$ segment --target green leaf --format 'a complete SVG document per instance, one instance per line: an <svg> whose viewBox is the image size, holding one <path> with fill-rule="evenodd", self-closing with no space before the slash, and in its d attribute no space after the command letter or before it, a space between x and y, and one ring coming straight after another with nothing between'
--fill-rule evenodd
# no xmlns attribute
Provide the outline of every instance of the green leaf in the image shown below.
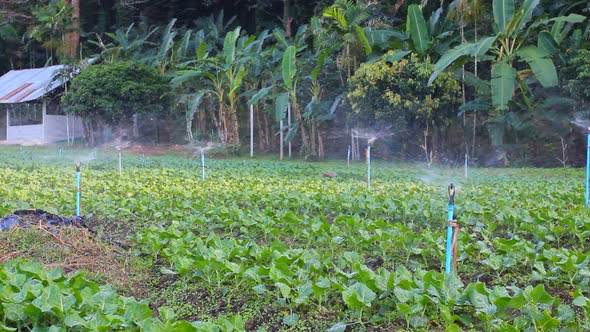
<svg viewBox="0 0 590 332"><path fill-rule="evenodd" d="M224 40L223 53L226 65L232 64L235 59L236 46L236 42L239 36L240 32L240 26L234 30L227 33Z"/></svg>
<svg viewBox="0 0 590 332"><path fill-rule="evenodd" d="M160 273L164 274L165 275L174 275L178 274L178 272L171 270L163 266L160 269Z"/></svg>
<svg viewBox="0 0 590 332"><path fill-rule="evenodd" d="M553 303L555 299L555 298L548 294L544 288L543 284L540 284L530 291L530 295L532 299L533 300L538 303L549 304Z"/></svg>
<svg viewBox="0 0 590 332"><path fill-rule="evenodd" d="M491 47L496 40L497 37L487 37L483 38L476 43L463 43L451 49L444 53L434 66L434 70L429 79L428 85L431 85L438 76L441 73L449 66L459 58L466 55L477 56L481 56L485 54Z"/></svg>
<svg viewBox="0 0 590 332"><path fill-rule="evenodd" d="M572 34L570 41L569 47L571 51L575 51L579 49L581 47L583 39L583 34L582 29L575 29Z"/></svg>
<svg viewBox="0 0 590 332"><path fill-rule="evenodd" d="M284 119L286 112L288 108L289 100L289 94L290 93L287 92L279 94L275 101L275 115L276 121L281 121L279 120Z"/></svg>
<svg viewBox="0 0 590 332"><path fill-rule="evenodd" d="M342 322L339 322L335 324L325 331L328 332L345 332L347 326L346 324Z"/></svg>
<svg viewBox="0 0 590 332"><path fill-rule="evenodd" d="M493 36L489 37L485 37L476 43L473 44L473 47L471 51L471 56L476 56L480 57L487 53L487 52L493 45L497 38L497 36Z"/></svg>
<svg viewBox="0 0 590 332"><path fill-rule="evenodd" d="M389 54L385 55L384 60L387 62L392 63L396 63L407 55L412 53L410 52L412 51L398 51L393 54Z"/></svg>
<svg viewBox="0 0 590 332"><path fill-rule="evenodd" d="M589 303L588 299L585 297L581 295L574 298L574 300L572 302L575 306L584 307Z"/></svg>
<svg viewBox="0 0 590 332"><path fill-rule="evenodd" d="M264 284L261 284L257 285L252 288L257 295L261 295L268 291L268 290Z"/></svg>
<svg viewBox="0 0 590 332"><path fill-rule="evenodd" d="M375 299L376 295L372 290L367 287L364 283L356 282L356 283L348 287L342 292L342 296L344 301L346 305L353 309L360 309L364 307L371 307L371 302Z"/></svg>
<svg viewBox="0 0 590 332"><path fill-rule="evenodd" d="M493 0L493 11L494 21L497 27L499 32L504 32L512 20L514 16L515 6L514 0Z"/></svg>
<svg viewBox="0 0 590 332"><path fill-rule="evenodd" d="M267 96L274 86L271 85L271 86L260 89L255 95L250 98L247 103L248 105L252 105L256 103L261 99Z"/></svg>
<svg viewBox="0 0 590 332"><path fill-rule="evenodd" d="M556 318L560 320L562 322L567 324L570 323L574 322L575 318L575 313L573 309L568 305L564 304L560 304L558 308Z"/></svg>
<svg viewBox="0 0 590 332"><path fill-rule="evenodd" d="M289 46L285 51L283 55L282 64L282 75L285 86L290 91L293 87L293 80L297 72L296 63L296 46Z"/></svg>
<svg viewBox="0 0 590 332"><path fill-rule="evenodd" d="M391 38L395 38L401 41L409 39L407 33L392 29L373 29L369 27L365 27L364 30L369 43L372 47L377 46L382 48L386 47L389 43Z"/></svg>
<svg viewBox="0 0 590 332"><path fill-rule="evenodd" d="M144 320L152 316L152 311L148 305L144 303L130 302L127 307L124 318L128 321L136 322Z"/></svg>
<svg viewBox="0 0 590 332"><path fill-rule="evenodd" d="M463 111L458 115L462 115L462 112L469 111L483 111L488 110L492 107L491 106L490 104L484 101L477 99L472 101L471 101L459 107L460 111Z"/></svg>
<svg viewBox="0 0 590 332"><path fill-rule="evenodd" d="M17 331L17 328L9 327L0 322L0 330L3 331Z"/></svg>
<svg viewBox="0 0 590 332"><path fill-rule="evenodd" d="M203 41L203 42L200 43L197 50L197 59L204 59L206 56L207 58L208 45L207 43Z"/></svg>
<svg viewBox="0 0 590 332"><path fill-rule="evenodd" d="M25 321L27 318L26 314L23 311L24 307L22 304L14 303L2 303L2 310L4 315L8 320L16 322L21 321ZM48 311L51 309L47 310Z"/></svg>
<svg viewBox="0 0 590 332"><path fill-rule="evenodd" d="M545 52L551 55L552 55L556 54L559 48L558 44L555 41L549 31L541 31L538 36L537 47L545 51Z"/></svg>
<svg viewBox="0 0 590 332"><path fill-rule="evenodd" d="M316 80L318 79L318 75L322 68L326 57L334 50L330 48L321 52L318 57L317 64L312 70L310 74L311 79L315 81Z"/></svg>
<svg viewBox="0 0 590 332"><path fill-rule="evenodd" d="M525 0L522 4L514 17L510 23L506 35L514 35L519 33L530 20L532 15L533 10L539 5L539 0Z"/></svg>
<svg viewBox="0 0 590 332"><path fill-rule="evenodd" d="M370 44L365 33L365 30L357 24L353 24L352 27L357 40L363 47L366 55L369 55L372 51L371 45Z"/></svg>
<svg viewBox="0 0 590 332"><path fill-rule="evenodd" d="M425 54L429 47L430 38L428 32L425 20L423 16L421 7L418 5L411 5L408 7L407 20L407 31L410 35L415 47L416 51L420 54Z"/></svg>
<svg viewBox="0 0 590 332"><path fill-rule="evenodd" d="M528 46L518 50L516 54L528 63L536 77L543 87L552 87L557 86L558 82L557 72L552 60L548 57L548 53L541 49L534 46Z"/></svg>
<svg viewBox="0 0 590 332"><path fill-rule="evenodd" d="M287 325L288 326L294 326L299 320L299 315L295 314L291 314L287 315L284 315L282 320L283 324Z"/></svg>
<svg viewBox="0 0 590 332"><path fill-rule="evenodd" d="M479 284L474 284L471 288L469 292L469 299L478 312L483 312L488 315L492 315L496 313L497 309L495 305L491 304L488 298L488 293L485 287L482 283L477 283Z"/></svg>
<svg viewBox="0 0 590 332"><path fill-rule="evenodd" d="M567 23L574 23L572 24L580 23L584 22L586 19L586 17L582 15L576 14L570 14L566 16L561 16L544 20L542 23L558 22Z"/></svg>
<svg viewBox="0 0 590 332"><path fill-rule="evenodd" d="M500 62L492 65L491 77L491 83L492 103L495 108L502 110L507 109L508 102L512 99L514 88L514 79L517 71L509 64L505 62Z"/></svg>
<svg viewBox="0 0 590 332"><path fill-rule="evenodd" d="M88 327L86 321L82 318L80 316L77 312L73 311L74 312L67 313L64 320L64 324L68 327L73 327L77 326Z"/></svg>
<svg viewBox="0 0 590 332"><path fill-rule="evenodd" d="M158 307L158 312L160 316L164 321L168 321L173 320L177 317L176 313L173 308L165 306L160 306L162 307Z"/></svg>
<svg viewBox="0 0 590 332"><path fill-rule="evenodd" d="M282 297L287 298L291 297L290 296L291 291L291 287L281 282L276 282L275 285L279 290L282 296Z"/></svg>
<svg viewBox="0 0 590 332"><path fill-rule="evenodd" d="M332 5L324 10L323 15L324 17L333 19L337 24L338 28L345 31L348 30L348 23L345 15L343 10L338 6L336 5Z"/></svg>
<svg viewBox="0 0 590 332"><path fill-rule="evenodd" d="M159 48L158 58L162 61L163 61L168 53L172 47L173 45L175 35L176 37L176 32L172 30L177 19L173 18L168 24L162 37L162 41Z"/></svg>

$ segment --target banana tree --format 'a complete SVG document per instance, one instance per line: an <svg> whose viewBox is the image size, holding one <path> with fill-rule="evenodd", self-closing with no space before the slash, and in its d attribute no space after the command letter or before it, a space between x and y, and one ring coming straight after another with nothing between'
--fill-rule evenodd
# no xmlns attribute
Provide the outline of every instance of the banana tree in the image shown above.
<svg viewBox="0 0 590 332"><path fill-rule="evenodd" d="M149 38L157 31L157 27L147 32L141 32L134 28L134 24L131 24L127 29L118 28L114 33L105 32L105 36L96 35L97 40L89 40L89 43L96 45L101 51L101 57L107 62L114 62L124 60L140 60L144 46L149 43Z"/></svg>
<svg viewBox="0 0 590 332"><path fill-rule="evenodd" d="M284 119L290 106L295 118L295 120L289 128L285 141L290 142L299 130L302 141L302 150L306 152L309 151L309 138L297 97L297 85L302 73L298 70L296 58L298 53L304 51L307 47L305 40L305 36L307 31L307 25L302 25L298 30L292 41L288 39L284 30L278 28L273 31L273 35L278 42L279 47L285 47L282 55L279 70L281 79L274 80L273 84L259 90L248 102L248 104L253 104L269 95L273 97L275 103L274 112L276 121L279 122ZM281 48L275 48L273 52L281 52Z"/></svg>
<svg viewBox="0 0 590 332"><path fill-rule="evenodd" d="M538 20L530 24L532 18L533 10L539 5L539 0L527 0L516 10L514 0L493 0L493 7L494 19L497 35L481 38L478 42L470 43L465 42L445 52L435 65L435 70L430 78L429 83L433 82L441 72L466 57L475 57L491 60L491 74L490 87L492 107L499 110L506 110L514 94L515 87L519 88L526 101L530 99L524 79L532 76L544 87L552 87L558 85L557 71L552 59L553 49L558 42L544 30L539 33L537 39L537 45L527 43L532 30L537 27L547 27L554 22L558 24L561 22L580 23L586 18L575 14L548 19ZM521 63L526 63L529 69L521 70L517 69ZM527 102L530 108L531 103Z"/></svg>
<svg viewBox="0 0 590 332"><path fill-rule="evenodd" d="M197 49L197 60L186 64L183 69L178 71L172 83L177 86L193 81L199 82L198 89L205 90L207 94L214 96L217 104L217 110L213 117L213 121L216 126L220 141L224 144L240 145L238 113L238 104L243 81L247 71L247 64L250 58L244 55L238 47L244 47L252 42L253 38L243 37L239 40L241 30L239 27L227 33L224 38L224 44L222 52L212 57L208 56L206 43L202 42ZM199 95L194 93L195 98Z"/></svg>
<svg viewBox="0 0 590 332"><path fill-rule="evenodd" d="M408 5L405 27L405 30L387 29L374 29L367 27L365 31L370 45L375 52L369 62L381 61L381 57L376 56L379 50L384 51L383 59L388 62L396 62L404 58L410 54L414 54L424 58L436 54L441 54L447 51L449 47L457 38L453 37L452 22L444 15L442 7L434 11L428 19L424 18L421 5ZM391 50L398 50L395 53L387 52Z"/></svg>
<svg viewBox="0 0 590 332"><path fill-rule="evenodd" d="M281 59L274 45L269 47L266 41L272 36L266 29L257 36L256 40L243 50L252 58L248 65L248 74L244 80L244 85L245 89L244 96L251 97L248 103L252 108L255 116L258 129L258 148L265 151L271 148L274 137L271 133L269 117L269 112L259 112L260 108L264 110L265 102L269 97L269 93L273 88L274 70L279 64Z"/></svg>
<svg viewBox="0 0 590 332"><path fill-rule="evenodd" d="M529 85L537 83L546 88L556 86L558 82L557 71L552 58L555 54L560 40L553 37L566 33L563 22L579 23L585 20L584 16L574 14L547 19L533 19L533 11L539 4L539 0L526 0L517 8L514 0L494 0L492 4L496 35L483 37L477 42L470 43L464 42L444 53L435 65L434 71L429 80L429 85L446 69L462 63L469 57L491 62L490 80L486 83L476 78L472 79L481 86L489 86L479 91L485 91L477 99L463 106L462 111L471 110L475 111L492 110L488 123L492 145L499 149L499 158L507 162L505 152L500 150L503 143L504 130L510 126L507 122L502 120L507 118L505 114L515 95L515 90L519 91L524 103L529 110L534 110L533 97ZM537 44L530 43L532 31L541 30L537 35ZM549 33L549 26L555 33Z"/></svg>

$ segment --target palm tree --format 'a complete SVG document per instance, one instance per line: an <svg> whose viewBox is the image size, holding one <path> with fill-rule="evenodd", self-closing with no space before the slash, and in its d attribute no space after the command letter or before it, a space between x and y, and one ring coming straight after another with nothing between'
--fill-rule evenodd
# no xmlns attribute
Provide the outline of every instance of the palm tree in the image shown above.
<svg viewBox="0 0 590 332"><path fill-rule="evenodd" d="M360 0L354 2L350 0L336 0L334 4L323 11L323 17L327 19L329 23L328 31L335 31L340 37L339 45L343 47L342 53L338 58L341 68L346 68L347 76L347 80L349 79L361 60L372 52L365 30L359 25L369 17L368 6L364 1Z"/></svg>

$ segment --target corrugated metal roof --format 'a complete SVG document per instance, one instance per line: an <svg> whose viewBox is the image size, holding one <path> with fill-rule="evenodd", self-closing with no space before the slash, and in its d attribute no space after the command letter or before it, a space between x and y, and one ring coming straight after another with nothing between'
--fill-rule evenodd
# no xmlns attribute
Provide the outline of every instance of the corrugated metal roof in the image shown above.
<svg viewBox="0 0 590 332"><path fill-rule="evenodd" d="M0 103L8 104L9 103L20 103L38 99L47 93L57 88L61 85L61 80L54 80L54 78L60 71L66 67L65 65L58 65L43 68L19 70L13 70L0 77Z"/></svg>

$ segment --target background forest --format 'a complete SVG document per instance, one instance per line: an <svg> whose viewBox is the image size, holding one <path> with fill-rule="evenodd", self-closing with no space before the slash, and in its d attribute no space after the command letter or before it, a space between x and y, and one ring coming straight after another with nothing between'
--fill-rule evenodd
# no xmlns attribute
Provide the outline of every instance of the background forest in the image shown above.
<svg viewBox="0 0 590 332"><path fill-rule="evenodd" d="M252 119L256 153L279 152L281 141L293 155L310 160L345 156L350 144L354 157L360 159L361 151L370 140L377 158L453 164L506 165L567 166L583 163L590 96L589 1L561 0L554 1L526 0L485 1L481 0L430 1L262 0L201 1L111 0L82 1L0 0L0 75L10 70L61 64L84 67L90 58L97 61L72 80L61 100L64 111L84 116L87 144L96 145L104 142L106 127L119 136L136 120L142 123L139 141L157 143L200 143L206 141L220 142L228 152L242 153L248 147Z"/></svg>

